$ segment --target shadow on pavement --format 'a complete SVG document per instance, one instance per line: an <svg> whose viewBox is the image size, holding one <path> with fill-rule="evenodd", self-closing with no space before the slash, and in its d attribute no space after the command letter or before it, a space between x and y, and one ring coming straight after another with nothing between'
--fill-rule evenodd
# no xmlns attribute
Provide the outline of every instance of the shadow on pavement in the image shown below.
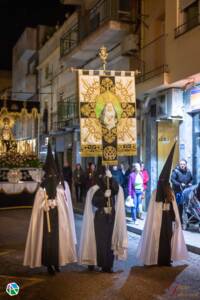
<svg viewBox="0 0 200 300"><path fill-rule="evenodd" d="M120 291L119 297L122 299L135 300L154 300L159 298L157 297L163 295L166 291L167 288L168 290L178 275L183 272L187 265L171 267L160 267L156 266L150 267L133 267L130 272L128 277L124 285Z"/></svg>
<svg viewBox="0 0 200 300"><path fill-rule="evenodd" d="M38 276L33 279L28 286L27 282L27 278L23 278L20 282L19 279L15 281L20 283L21 290L19 295L14 297L17 300L65 300L77 300L81 299L88 300L95 300L102 292L102 290L106 290L113 285L113 280L114 280L112 276L106 276L102 273L95 273L91 275L90 272L78 272L69 270L52 277L48 276ZM4 294L0 299L4 300L8 299L8 295Z"/></svg>

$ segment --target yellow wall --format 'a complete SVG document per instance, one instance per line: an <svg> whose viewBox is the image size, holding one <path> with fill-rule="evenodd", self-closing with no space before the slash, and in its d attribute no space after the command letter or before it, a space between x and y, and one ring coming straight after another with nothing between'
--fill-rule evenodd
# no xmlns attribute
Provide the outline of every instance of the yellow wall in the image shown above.
<svg viewBox="0 0 200 300"><path fill-rule="evenodd" d="M166 160L171 149L176 139L178 139L179 135L178 122L164 121L162 121L158 123L158 177L160 173ZM173 162L173 169L177 163L179 159L178 154L179 152L178 145L177 145L175 150Z"/></svg>
<svg viewBox="0 0 200 300"><path fill-rule="evenodd" d="M144 37L143 46L145 45L156 38L163 33L163 28L161 20L163 15L164 15L165 9L164 0L144 0L143 3L143 14L147 17L143 17L145 22L149 27L150 28L145 28L147 27L143 26L143 31Z"/></svg>
<svg viewBox="0 0 200 300"><path fill-rule="evenodd" d="M142 23L142 27L141 46L142 49L141 54L141 58L145 63L145 71L143 68L143 72L147 73L164 64L164 38L159 39L160 36L164 34L164 0L160 0L149 1L145 0L143 3L142 9L144 17L144 23ZM146 24L147 26L143 25Z"/></svg>

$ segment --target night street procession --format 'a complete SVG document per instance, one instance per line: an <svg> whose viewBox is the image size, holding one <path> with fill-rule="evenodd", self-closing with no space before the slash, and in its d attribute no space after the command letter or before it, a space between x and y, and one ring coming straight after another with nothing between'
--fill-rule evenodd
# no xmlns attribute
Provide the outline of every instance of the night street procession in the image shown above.
<svg viewBox="0 0 200 300"><path fill-rule="evenodd" d="M16 1L1 0L0 53L0 299L41 300L189 300L200 299L200 61L200 29L199 22L200 0L70 0Z"/></svg>

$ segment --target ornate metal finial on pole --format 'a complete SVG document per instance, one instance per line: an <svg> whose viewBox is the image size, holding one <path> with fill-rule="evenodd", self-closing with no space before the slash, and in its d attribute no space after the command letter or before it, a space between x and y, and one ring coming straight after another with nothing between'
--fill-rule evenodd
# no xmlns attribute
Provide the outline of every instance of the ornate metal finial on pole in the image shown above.
<svg viewBox="0 0 200 300"><path fill-rule="evenodd" d="M107 60L108 56L108 52L106 47L102 46L100 49L99 54L99 56L103 64L103 69L105 72L106 68Z"/></svg>

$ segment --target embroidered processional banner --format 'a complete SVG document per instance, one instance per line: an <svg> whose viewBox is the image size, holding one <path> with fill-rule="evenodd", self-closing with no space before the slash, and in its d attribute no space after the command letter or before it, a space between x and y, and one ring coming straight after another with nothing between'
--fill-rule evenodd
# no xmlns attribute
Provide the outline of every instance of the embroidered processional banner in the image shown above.
<svg viewBox="0 0 200 300"><path fill-rule="evenodd" d="M136 155L136 112L135 89L135 79L134 72L122 71L107 71L83 70L79 70L79 91L80 113L81 145L81 155L87 157L101 156L103 165L104 164L112 165L117 164L117 156L131 156Z"/></svg>

